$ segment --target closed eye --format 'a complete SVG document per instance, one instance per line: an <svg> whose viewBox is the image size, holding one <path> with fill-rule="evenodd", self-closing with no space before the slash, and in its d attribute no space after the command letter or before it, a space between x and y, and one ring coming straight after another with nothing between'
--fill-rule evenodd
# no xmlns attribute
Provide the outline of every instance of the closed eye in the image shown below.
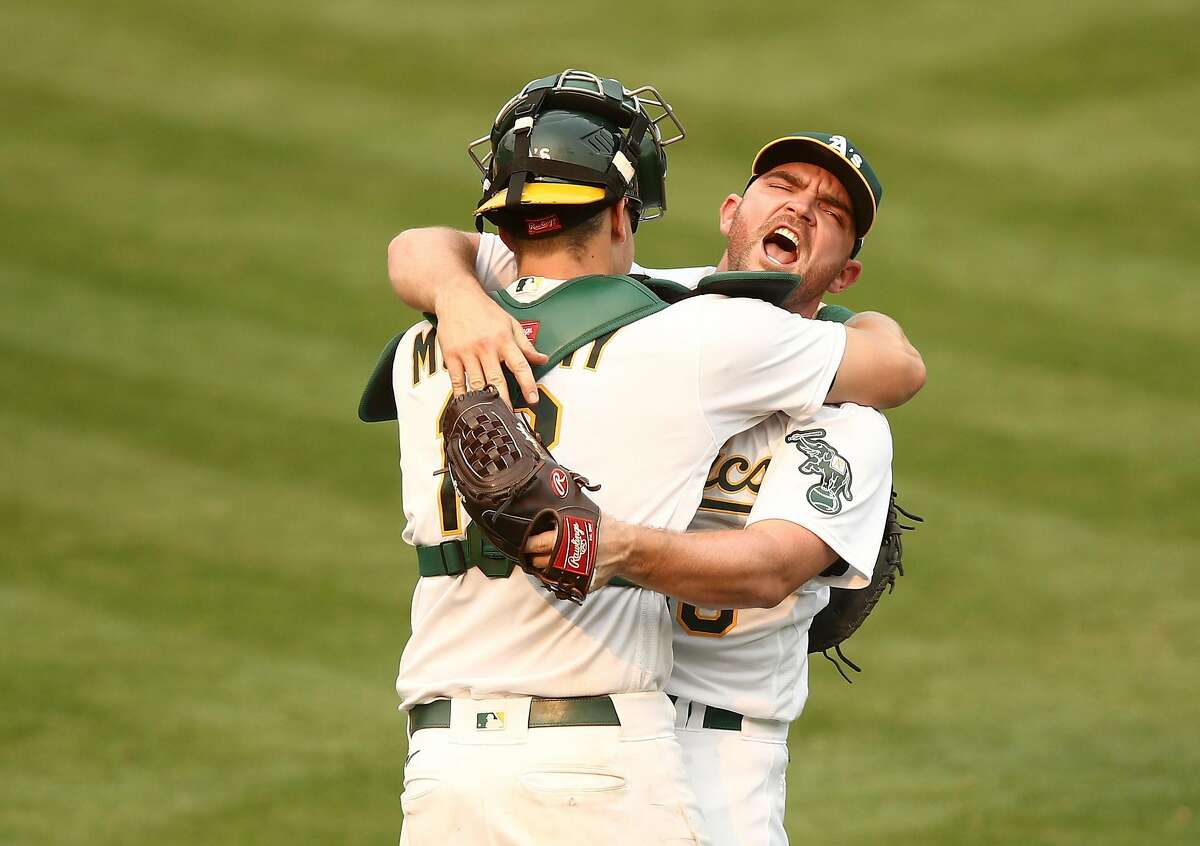
<svg viewBox="0 0 1200 846"><path fill-rule="evenodd" d="M845 221L844 216L840 209L834 207L826 206L822 209L840 225L844 225Z"/></svg>

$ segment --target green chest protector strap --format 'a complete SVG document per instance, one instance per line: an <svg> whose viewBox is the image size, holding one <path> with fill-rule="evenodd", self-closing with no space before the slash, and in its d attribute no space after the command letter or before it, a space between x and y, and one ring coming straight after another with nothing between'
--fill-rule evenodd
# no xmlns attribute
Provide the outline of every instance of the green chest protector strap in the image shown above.
<svg viewBox="0 0 1200 846"><path fill-rule="evenodd" d="M797 277L779 273L720 273L704 278L694 291L671 281L640 277L595 275L580 277L552 287L545 295L526 301L518 299L524 279L511 288L490 295L509 314L536 333L537 347L549 356L547 363L533 368L534 378L538 380L578 349L604 335L657 312L682 299L709 293L753 297L778 305L798 286ZM473 524L466 529L463 538L446 541L437 545L416 547L420 576L458 575L475 566L491 578L507 578L516 565L488 543ZM392 383L392 369L402 332L391 339L381 354L360 401L358 415L365 422L384 422L398 419ZM520 396L510 374L506 374L511 396ZM636 586L617 578L612 584L618 586ZM544 284L535 278L529 279L529 285ZM426 316L436 327L436 317Z"/></svg>

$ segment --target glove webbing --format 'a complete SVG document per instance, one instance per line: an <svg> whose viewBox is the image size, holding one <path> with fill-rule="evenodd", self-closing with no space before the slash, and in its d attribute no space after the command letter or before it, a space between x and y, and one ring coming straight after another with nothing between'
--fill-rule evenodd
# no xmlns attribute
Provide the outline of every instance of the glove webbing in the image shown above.
<svg viewBox="0 0 1200 846"><path fill-rule="evenodd" d="M832 646L841 663L830 655L828 648L821 652L822 656L831 662L845 681L853 685L852 679L848 676L843 668L843 664L856 673L861 673L863 669L846 656L841 649L841 643ZM901 533L897 531L894 535L894 542L896 546L896 572L889 574L887 578L888 585L887 594L894 592L897 573L901 576L905 575L902 560L903 543ZM909 512L893 500L892 504L898 513L915 522L924 522L923 518ZM897 520L894 524L899 530L910 531L917 528L913 525L904 525Z"/></svg>

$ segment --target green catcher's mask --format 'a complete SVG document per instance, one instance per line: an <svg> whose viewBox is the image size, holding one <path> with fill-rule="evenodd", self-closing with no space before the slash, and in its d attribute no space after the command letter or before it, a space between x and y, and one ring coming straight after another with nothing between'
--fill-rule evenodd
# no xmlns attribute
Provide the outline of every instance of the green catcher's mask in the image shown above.
<svg viewBox="0 0 1200 846"><path fill-rule="evenodd" d="M511 228L516 222L525 222L527 237L564 230L623 198L628 198L635 229L639 220L655 219L665 213L666 147L684 138L684 130L671 108L652 86L629 90L616 81L573 69L530 82L499 111L489 135L470 143L467 151L483 175L483 193L475 213L477 229L482 230L484 216L497 225ZM665 120L671 124L671 137L664 138L659 124ZM482 157L476 149L487 145Z"/></svg>

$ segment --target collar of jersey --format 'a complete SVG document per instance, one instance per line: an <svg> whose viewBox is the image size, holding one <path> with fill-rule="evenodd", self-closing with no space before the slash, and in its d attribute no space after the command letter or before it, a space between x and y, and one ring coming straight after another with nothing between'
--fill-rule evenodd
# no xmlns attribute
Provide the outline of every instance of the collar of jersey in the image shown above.
<svg viewBox="0 0 1200 846"><path fill-rule="evenodd" d="M515 300L522 303L530 303L544 296L551 291L562 285L566 280L537 276L522 276L506 289L509 295Z"/></svg>

